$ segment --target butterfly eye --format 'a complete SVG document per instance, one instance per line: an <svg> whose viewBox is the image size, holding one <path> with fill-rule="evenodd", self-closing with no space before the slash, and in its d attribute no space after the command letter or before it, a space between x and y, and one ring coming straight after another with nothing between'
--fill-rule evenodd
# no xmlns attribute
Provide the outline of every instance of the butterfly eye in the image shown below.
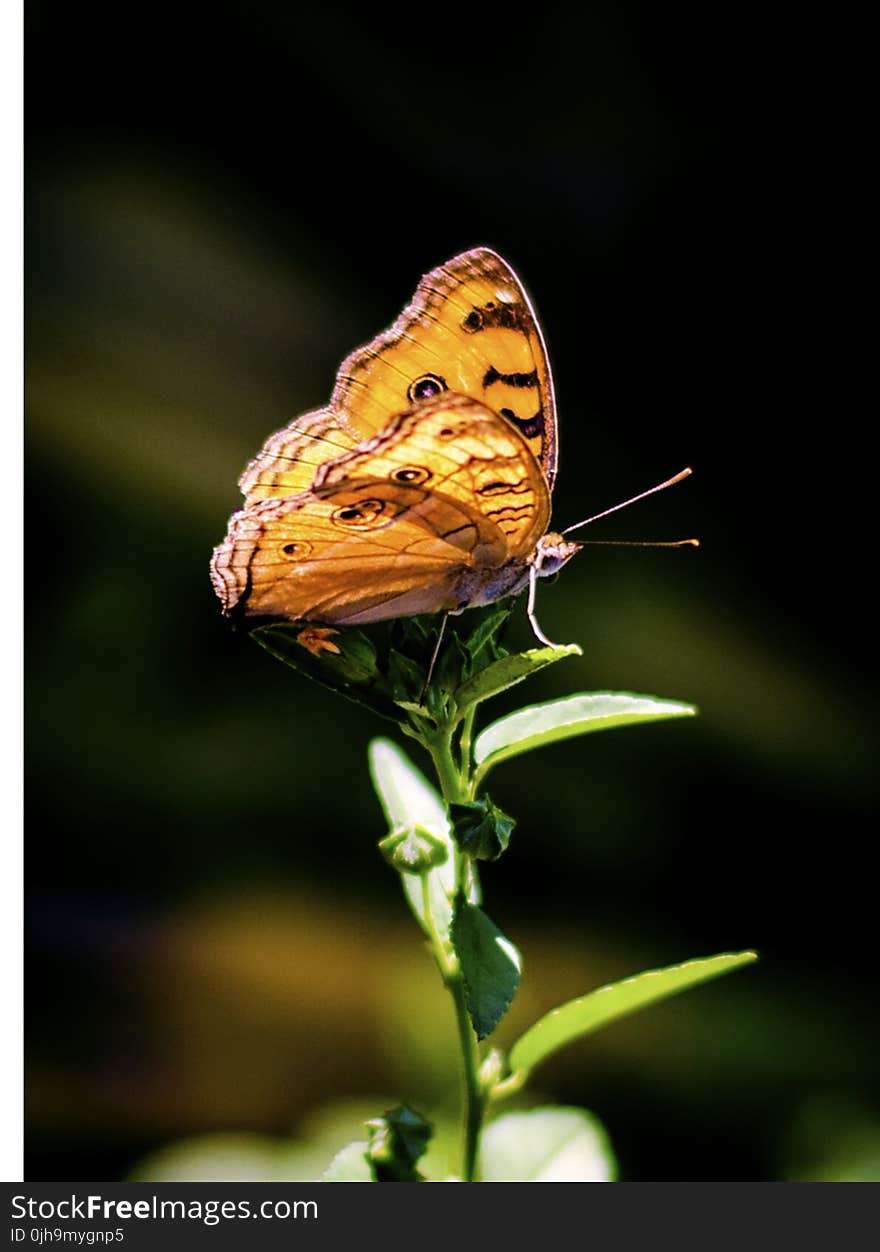
<svg viewBox="0 0 880 1252"><path fill-rule="evenodd" d="M416 466L409 466L394 471L391 476L395 481L410 484L419 484L425 482L432 476L430 471L424 467Z"/></svg>
<svg viewBox="0 0 880 1252"><path fill-rule="evenodd" d="M473 333L482 329L484 320L482 312L479 309L475 308L463 319L462 326L467 333Z"/></svg>
<svg viewBox="0 0 880 1252"><path fill-rule="evenodd" d="M425 374L416 379L410 386L407 393L409 400L414 403L432 398L448 388L444 378L434 374Z"/></svg>
<svg viewBox="0 0 880 1252"><path fill-rule="evenodd" d="M311 545L306 542L291 542L282 546L281 551L283 555L290 559L302 559L311 553Z"/></svg>
<svg viewBox="0 0 880 1252"><path fill-rule="evenodd" d="M385 510L385 502L374 499L362 500L356 505L342 507L334 511L331 519L338 524L357 529L362 528L368 528L374 526Z"/></svg>

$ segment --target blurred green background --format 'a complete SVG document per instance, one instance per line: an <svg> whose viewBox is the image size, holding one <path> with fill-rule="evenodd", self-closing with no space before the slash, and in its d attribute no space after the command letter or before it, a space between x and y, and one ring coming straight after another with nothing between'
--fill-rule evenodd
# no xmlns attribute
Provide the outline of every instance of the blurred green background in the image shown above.
<svg viewBox="0 0 880 1252"><path fill-rule="evenodd" d="M851 593L852 568L832 538L845 487L834 475L837 412L816 339L817 259L807 240L822 167L800 146L793 32L762 9L601 4L516 17L508 5L409 9L243 3L74 8L36 1L27 7L28 467L27 1178L116 1180L163 1147L194 1136L247 1133L258 1155L280 1141L321 1142L327 1125L403 1097L441 1117L456 1097L452 1015L376 842L385 831L366 771L366 743L390 727L291 674L222 622L208 579L208 558L238 500L236 477L269 432L328 397L339 360L394 319L424 271L467 246L491 245L519 269L539 308L556 376L563 448L554 519L565 526L693 463L694 479L597 527L595 538L702 538L700 553L587 549L538 602L544 630L585 650L494 705L495 712L576 690L624 689L697 702L700 719L569 742L497 771L492 795L520 821L509 855L483 875L487 910L524 952L524 987L498 1038L509 1043L539 1012L604 981L692 956L756 946L761 965L656 1008L562 1053L538 1075L542 1097L589 1106L606 1125L625 1179L880 1178L875 876L869 870L874 753L862 673L874 626ZM529 639L519 612L512 641Z"/></svg>

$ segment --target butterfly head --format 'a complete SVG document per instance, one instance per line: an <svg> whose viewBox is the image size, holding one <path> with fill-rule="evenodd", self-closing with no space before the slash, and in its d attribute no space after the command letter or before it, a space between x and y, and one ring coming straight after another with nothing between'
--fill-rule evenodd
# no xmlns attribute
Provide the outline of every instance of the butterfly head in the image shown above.
<svg viewBox="0 0 880 1252"><path fill-rule="evenodd" d="M537 576L542 577L549 577L555 574L583 547L582 543L565 539L562 534L554 532L548 532L537 543L534 555L534 563Z"/></svg>

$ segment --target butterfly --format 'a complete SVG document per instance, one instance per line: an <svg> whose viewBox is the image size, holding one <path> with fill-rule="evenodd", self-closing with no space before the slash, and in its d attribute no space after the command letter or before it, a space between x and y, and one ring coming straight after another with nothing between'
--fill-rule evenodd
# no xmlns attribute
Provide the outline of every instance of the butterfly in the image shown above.
<svg viewBox="0 0 880 1252"><path fill-rule="evenodd" d="M227 616L298 621L327 626L357 625L410 615L460 611L529 590L528 616L537 639L552 647L534 617L535 580L555 573L583 546L548 530L558 453L556 409L552 377L543 337L527 294L512 267L494 251L481 247L462 253L426 274L395 324L342 362L329 405L305 414L271 436L240 478L245 505L231 516L225 540L215 549L211 566L212 583Z"/></svg>

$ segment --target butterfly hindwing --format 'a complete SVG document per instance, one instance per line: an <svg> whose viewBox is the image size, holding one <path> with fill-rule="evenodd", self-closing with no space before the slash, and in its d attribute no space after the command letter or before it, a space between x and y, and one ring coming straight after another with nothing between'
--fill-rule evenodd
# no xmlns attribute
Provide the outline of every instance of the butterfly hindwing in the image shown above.
<svg viewBox="0 0 880 1252"><path fill-rule="evenodd" d="M327 462L356 448L359 442L328 407L304 414L293 423L271 435L258 455L248 464L239 481L247 505L268 498L286 498L308 490L321 466Z"/></svg>
<svg viewBox="0 0 880 1252"><path fill-rule="evenodd" d="M522 434L504 419L468 397L444 393L393 417L381 432L355 451L326 464L316 476L315 486L368 477L386 477L392 482L422 485L439 498L453 500L481 515L501 531L507 544L504 559L528 554L546 529L550 512L550 499L546 484Z"/></svg>
<svg viewBox="0 0 880 1252"><path fill-rule="evenodd" d="M225 542L215 550L211 577L228 615L275 617L333 624L349 624L458 607L455 590L463 572L477 558L490 564L501 564L507 551L503 535L487 518L463 504L418 486L363 478L327 485L287 500L267 499L233 515Z"/></svg>

